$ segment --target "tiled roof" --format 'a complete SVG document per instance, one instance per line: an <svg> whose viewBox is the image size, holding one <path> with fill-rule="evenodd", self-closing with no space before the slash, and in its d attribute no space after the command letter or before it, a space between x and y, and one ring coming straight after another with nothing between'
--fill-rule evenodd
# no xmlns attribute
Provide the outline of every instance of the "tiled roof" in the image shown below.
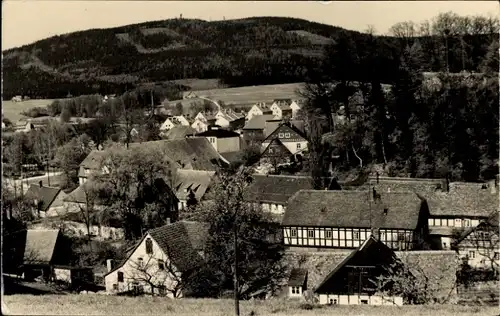
<svg viewBox="0 0 500 316"><path fill-rule="evenodd" d="M272 120L276 119L274 115L269 115L266 114L262 115L256 115L251 118L245 125L243 129L246 130L256 130L254 129L260 130L264 130L266 126L266 121Z"/></svg>
<svg viewBox="0 0 500 316"><path fill-rule="evenodd" d="M307 270L303 269L295 268L291 271L288 282L288 286L303 286L306 280L307 276Z"/></svg>
<svg viewBox="0 0 500 316"><path fill-rule="evenodd" d="M223 110L222 113L223 117L229 122L233 122L242 119L244 119L244 115L235 112L230 110Z"/></svg>
<svg viewBox="0 0 500 316"><path fill-rule="evenodd" d="M264 132L266 139L272 134L279 128L284 125L288 126L299 135L305 139L304 126L304 122L296 120L295 121L291 121L288 123L284 122L280 120L274 120L272 121L267 121L266 123L266 127L264 131Z"/></svg>
<svg viewBox="0 0 500 316"><path fill-rule="evenodd" d="M269 175L268 175L253 175L253 182L247 189L245 196L246 199L250 201L257 201L281 204L286 204L289 198L299 191L301 190L312 189L312 180L310 177L302 176Z"/></svg>
<svg viewBox="0 0 500 316"><path fill-rule="evenodd" d="M106 151L92 150L89 154L80 164L81 167L90 169L95 170L99 169L103 158L106 157L107 153Z"/></svg>
<svg viewBox="0 0 500 316"><path fill-rule="evenodd" d="M334 227L370 227L404 229L416 229L422 201L416 194L408 192L388 193L382 193L379 201L373 201L373 193L369 191L336 191L304 190L298 192L288 200L287 208L282 222L284 226ZM384 214L384 209L387 209L387 214Z"/></svg>
<svg viewBox="0 0 500 316"><path fill-rule="evenodd" d="M203 137L213 137L222 138L241 137L238 133L224 129L220 128L210 128L206 131L201 133L196 134L196 136Z"/></svg>
<svg viewBox="0 0 500 316"><path fill-rule="evenodd" d="M181 271L187 271L197 267L202 264L203 259L198 252L203 251L208 233L208 226L204 223L184 221L180 221L175 223L157 228L149 231L149 233L159 246L167 255L174 265Z"/></svg>
<svg viewBox="0 0 500 316"><path fill-rule="evenodd" d="M170 140L183 139L187 137L185 136L197 134L196 133L196 129L195 131L191 126L177 125L176 125L165 133L165 137Z"/></svg>
<svg viewBox="0 0 500 316"><path fill-rule="evenodd" d="M86 192L84 188L84 186L88 186L92 185L92 180L88 180L88 181L78 187L67 195L64 199L65 202L76 203L86 203L87 201ZM105 201L98 198L96 198L94 202L98 205L102 205L106 204Z"/></svg>
<svg viewBox="0 0 500 316"><path fill-rule="evenodd" d="M193 190L194 193L197 200L200 201L204 195L208 188L216 172L212 171L188 170L178 169L177 174L175 188L176 195L179 200L186 200L189 193L188 189Z"/></svg>
<svg viewBox="0 0 500 316"><path fill-rule="evenodd" d="M222 156L230 163L236 162L240 159L242 151L234 151L232 152L228 152L220 153L221 155Z"/></svg>
<svg viewBox="0 0 500 316"><path fill-rule="evenodd" d="M40 211L46 211L50 206L57 196L61 191L61 188L55 188L51 187L41 186L37 184L32 184L26 193L26 197L30 199L34 199L38 200L41 204Z"/></svg>
<svg viewBox="0 0 500 316"><path fill-rule="evenodd" d="M486 217L499 208L499 200L498 195L491 194L489 190L479 190L472 194L463 193L453 190L449 192L440 192L426 193L422 194L428 204L430 214L434 216L469 216Z"/></svg>
<svg viewBox="0 0 500 316"><path fill-rule="evenodd" d="M378 182L376 177L370 176L365 186L361 187L362 191L366 189L368 185L373 186L377 189L378 192L415 192L421 194L427 192L435 192L439 185L444 191L446 188L446 179L431 179L415 178L393 177L379 177Z"/></svg>
<svg viewBox="0 0 500 316"><path fill-rule="evenodd" d="M26 239L26 244L24 252L24 260L25 264L29 263L34 264L46 264L50 263L53 257L54 252L56 244L59 234L59 230L36 230L28 229Z"/></svg>

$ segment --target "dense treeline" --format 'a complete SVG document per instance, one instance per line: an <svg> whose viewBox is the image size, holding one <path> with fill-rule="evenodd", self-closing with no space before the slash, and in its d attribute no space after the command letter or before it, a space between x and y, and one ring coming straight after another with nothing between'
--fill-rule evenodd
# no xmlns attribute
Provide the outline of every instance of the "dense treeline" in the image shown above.
<svg viewBox="0 0 500 316"><path fill-rule="evenodd" d="M429 177L446 177L455 181L475 181L492 179L498 172L499 142L498 40L494 39L489 43L484 44L487 50L482 59L476 61L482 74L441 72L430 76L423 76L427 61L420 40L411 39L395 59L390 90L383 89L381 84L386 80L377 65L377 52L360 49L354 38L347 34L324 52L324 57L320 63L308 72L306 88L304 94L308 101L306 107L310 141L312 175L318 188L323 188L322 179L327 176L328 165L333 161L337 172L361 169L377 164L382 165L388 174L394 176ZM357 69L362 72L364 82L360 84L355 82ZM443 56L435 56L435 60L440 60ZM344 119L339 119L338 114L342 114Z"/></svg>
<svg viewBox="0 0 500 316"><path fill-rule="evenodd" d="M266 17L210 22L198 20L172 19L108 29L90 30L54 37L4 52L4 98L22 94L34 97L55 98L65 97L68 93L75 95L99 93L106 94L123 92L139 82L154 82L186 78L220 78L226 85L235 86L293 82L303 81L305 70L317 62L323 47L306 34L310 33L335 41L349 35L359 50L372 51L385 75L384 81L391 81L396 77L397 58L406 46L418 41L422 48L422 68L427 71L442 71L448 68L454 72L462 70L478 71L493 36L487 34L498 34L498 23L494 18L472 17L461 17L448 13L438 16L435 20L418 25L410 22L399 23L391 29L392 36L378 36L346 30L337 27L290 18ZM304 30L302 36L291 31ZM356 75L362 75L366 68L362 68Z"/></svg>

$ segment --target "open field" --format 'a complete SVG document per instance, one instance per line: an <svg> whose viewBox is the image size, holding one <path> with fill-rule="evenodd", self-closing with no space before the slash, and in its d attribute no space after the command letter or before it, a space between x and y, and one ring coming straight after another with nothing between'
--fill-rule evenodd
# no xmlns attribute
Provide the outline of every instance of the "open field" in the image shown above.
<svg viewBox="0 0 500 316"><path fill-rule="evenodd" d="M249 104L259 102L268 102L280 98L290 98L294 99L299 97L297 90L302 88L302 83L294 83L290 84L284 84L240 87L236 88L217 89L196 91L195 93L197 96L204 97L215 100L220 100L227 104L228 103L237 104ZM186 92L183 94L187 94L190 92Z"/></svg>
<svg viewBox="0 0 500 316"><path fill-rule="evenodd" d="M193 78L195 79L183 79L175 80L171 81L171 82L187 86L191 88L191 91L207 90L212 89L217 89L221 88L222 84L221 84L219 79L199 79Z"/></svg>
<svg viewBox="0 0 500 316"><path fill-rule="evenodd" d="M221 300L209 299L182 299L176 300L157 297L126 297L95 295L12 295L3 297L2 306L2 314L11 315L19 314L26 315L133 315L139 314L144 315L208 315L215 316L232 315L234 311L233 301L228 299ZM272 315L285 315L289 316L296 315L328 315L351 316L369 315L380 316L408 316L412 315L431 316L438 315L442 316L451 315L461 316L472 315L498 315L498 307L468 307L455 305L433 306L405 306L401 307L381 306L334 306L316 307L312 309L305 308L304 303L299 301L283 300L275 300L259 301L243 301L240 305L240 315Z"/></svg>
<svg viewBox="0 0 500 316"><path fill-rule="evenodd" d="M36 100L31 100L20 102L6 101L2 101L2 107L3 115L15 124L18 120L22 118L27 118L19 113L31 108L36 107L45 107L53 101L52 99L38 99Z"/></svg>

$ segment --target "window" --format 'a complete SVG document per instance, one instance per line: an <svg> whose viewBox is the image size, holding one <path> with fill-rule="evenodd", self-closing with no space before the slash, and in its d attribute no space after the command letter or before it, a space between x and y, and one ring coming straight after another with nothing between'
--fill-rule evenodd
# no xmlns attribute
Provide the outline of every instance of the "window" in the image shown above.
<svg viewBox="0 0 500 316"><path fill-rule="evenodd" d="M278 136L280 138L284 138L284 134L283 133L279 133Z"/></svg>
<svg viewBox="0 0 500 316"><path fill-rule="evenodd" d="M475 251L469 251L469 256L467 256L471 259L474 259L475 257Z"/></svg>
<svg viewBox="0 0 500 316"><path fill-rule="evenodd" d="M163 260L158 260L158 269L161 270L165 270L165 264Z"/></svg>
<svg viewBox="0 0 500 316"><path fill-rule="evenodd" d="M354 231L353 234L353 238L354 240L358 240L360 239L360 235L359 231Z"/></svg>
<svg viewBox="0 0 500 316"><path fill-rule="evenodd" d="M138 258L138 265L141 269L143 266L143 258Z"/></svg>
<svg viewBox="0 0 500 316"><path fill-rule="evenodd" d="M463 226L466 227L470 227L471 225L470 219L464 219L463 222Z"/></svg>
<svg viewBox="0 0 500 316"><path fill-rule="evenodd" d="M118 290L118 284L113 284L113 290L116 290L114 291Z"/></svg>
<svg viewBox="0 0 500 316"><path fill-rule="evenodd" d="M315 237L315 233L314 230L308 230L308 237L310 238L314 238Z"/></svg>
<svg viewBox="0 0 500 316"><path fill-rule="evenodd" d="M147 238L145 243L146 249L146 253L149 254L153 254L153 247L152 240L149 238Z"/></svg>
<svg viewBox="0 0 500 316"><path fill-rule="evenodd" d="M380 240L386 240L386 233L384 232L380 232Z"/></svg>
<svg viewBox="0 0 500 316"><path fill-rule="evenodd" d="M117 275L118 282L124 282L124 276L123 272L118 272Z"/></svg>
<svg viewBox="0 0 500 316"><path fill-rule="evenodd" d="M285 138L290 138L290 133L285 133Z"/></svg>
<svg viewBox="0 0 500 316"><path fill-rule="evenodd" d="M499 260L500 258L500 252L495 252L494 255L494 260Z"/></svg>
<svg viewBox="0 0 500 316"><path fill-rule="evenodd" d="M326 230L325 233L326 238L331 239L332 237L332 231L330 230Z"/></svg>
<svg viewBox="0 0 500 316"><path fill-rule="evenodd" d="M398 233L398 241L404 241L405 239L405 233Z"/></svg>
<svg viewBox="0 0 500 316"><path fill-rule="evenodd" d="M297 143L296 146L297 149L301 149L301 144L299 143Z"/></svg>
<svg viewBox="0 0 500 316"><path fill-rule="evenodd" d="M297 230L295 229L291 229L291 235L292 237L296 237L297 235Z"/></svg>
<svg viewBox="0 0 500 316"><path fill-rule="evenodd" d="M361 304L368 304L368 300L361 300Z"/></svg>

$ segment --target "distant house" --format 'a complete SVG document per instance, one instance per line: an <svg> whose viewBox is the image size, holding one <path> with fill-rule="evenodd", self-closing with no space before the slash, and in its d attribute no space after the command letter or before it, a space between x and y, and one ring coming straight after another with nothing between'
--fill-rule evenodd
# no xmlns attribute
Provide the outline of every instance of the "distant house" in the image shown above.
<svg viewBox="0 0 500 316"><path fill-rule="evenodd" d="M203 132L208 130L209 126L211 126L215 125L217 118L212 114L204 112L200 112L195 116L194 121L191 125L191 127L199 133Z"/></svg>
<svg viewBox="0 0 500 316"><path fill-rule="evenodd" d="M179 169L176 176L175 181L175 187L173 188L177 197L179 201L178 206L179 211L180 211L186 208L189 197L192 191L197 202L201 202L205 194L209 189L212 181L216 171L183 170Z"/></svg>
<svg viewBox="0 0 500 316"><path fill-rule="evenodd" d="M101 169L101 165L103 161L107 155L107 151L96 150L92 150L87 156L80 164L78 175L79 179L79 184L81 185L85 183L91 175L95 172L105 172L105 170Z"/></svg>
<svg viewBox="0 0 500 316"><path fill-rule="evenodd" d="M249 111L246 116L246 120L249 121L255 116L270 115L272 115L273 112L271 108L264 102L260 102L252 106L252 107Z"/></svg>
<svg viewBox="0 0 500 316"><path fill-rule="evenodd" d="M206 238L208 231L207 225L196 222L181 221L167 225L148 231L126 259L108 272L105 276L106 293L115 294L127 292L146 293L176 297L186 296L186 289L183 285L189 278L190 274L202 265Z"/></svg>
<svg viewBox="0 0 500 316"><path fill-rule="evenodd" d="M16 96L15 96L10 100L13 102L22 102L23 100L22 96L18 95Z"/></svg>
<svg viewBox="0 0 500 316"><path fill-rule="evenodd" d="M499 221L499 211L494 211L487 219L482 221L475 227L471 227L462 233L453 244L453 248L457 251L460 258L472 267L476 268L491 269L500 269L500 243L499 232L500 228Z"/></svg>
<svg viewBox="0 0 500 316"><path fill-rule="evenodd" d="M162 124L161 124L160 128L159 128L161 132L165 132L176 126L181 125L188 126L190 125L188 120L183 116L173 116L171 117L166 119L164 123Z"/></svg>
<svg viewBox="0 0 500 316"><path fill-rule="evenodd" d="M35 217L50 217L57 216L65 212L64 202L63 202L67 195L66 193L59 188L50 187L42 185L42 181L38 184L31 184L25 195L25 198L33 202L33 208L32 212Z"/></svg>
<svg viewBox="0 0 500 316"><path fill-rule="evenodd" d="M270 175L256 175L252 175L253 181L247 189L245 196L246 201L256 204L261 207L263 211L278 215L284 215L287 207L289 198L301 190L308 190L313 189L313 185L312 178L307 176ZM340 188L339 184L333 178L331 182L330 190L339 190Z"/></svg>
<svg viewBox="0 0 500 316"><path fill-rule="evenodd" d="M291 271L288 282L288 296L292 298L295 298L302 297L305 290L306 292L307 288L307 270L303 269L295 268Z"/></svg>
<svg viewBox="0 0 500 316"><path fill-rule="evenodd" d="M262 151L264 152L274 139L280 140L278 142L273 142L278 145L282 144L289 151L290 155L302 155L303 151L307 150L308 142L303 133L296 128L293 124L289 123L281 123L262 143Z"/></svg>
<svg viewBox="0 0 500 316"><path fill-rule="evenodd" d="M236 133L236 132L216 127L210 127L207 131L200 133L196 134L197 137L205 137L219 153L230 152L235 152L240 150L241 146L240 134Z"/></svg>
<svg viewBox="0 0 500 316"><path fill-rule="evenodd" d="M272 104L270 108L272 110L272 114L281 119L286 117L291 118L292 116L293 111L291 105L295 102L290 99L275 99ZM297 104L295 104L295 109L297 106Z"/></svg>
<svg viewBox="0 0 500 316"><path fill-rule="evenodd" d="M268 121L274 120L277 118L271 114L265 114L263 115L253 115L246 123L242 130L243 138L244 142L248 145L252 142L259 142L263 141L266 137L265 133L266 123Z"/></svg>
<svg viewBox="0 0 500 316"><path fill-rule="evenodd" d="M375 191L355 191L343 190L339 191L301 190L295 194L289 199L282 223L284 239L284 244L292 249L308 248L313 249L357 248L373 233L391 249L403 250L418 249L427 238L427 215L424 200L411 192L397 192L380 194Z"/></svg>
<svg viewBox="0 0 500 316"><path fill-rule="evenodd" d="M296 118L299 111L301 110L302 106L302 101L300 100L294 100L290 105L291 110L292 108L292 119Z"/></svg>
<svg viewBox="0 0 500 316"><path fill-rule="evenodd" d="M28 121L21 120L17 122L14 127L15 132L28 132L35 129L35 125L32 123Z"/></svg>
<svg viewBox="0 0 500 316"><path fill-rule="evenodd" d="M235 112L229 109L223 109L218 112L215 117L216 118L215 125L225 128L229 128L233 130L237 130L243 128L243 127L245 123L245 116L241 114Z"/></svg>
<svg viewBox="0 0 500 316"><path fill-rule="evenodd" d="M166 139L171 140L183 139L189 136L192 136L196 134L196 130L189 126L179 125L165 132L160 133L162 137Z"/></svg>
<svg viewBox="0 0 500 316"><path fill-rule="evenodd" d="M3 271L7 273L22 275L23 279L30 281L40 278L45 281L50 281L53 277L53 266L58 264L63 265L69 263L68 252L70 245L64 241L60 232L58 229L53 230L41 229L39 230L30 229L17 232L10 235L3 236L3 253L4 260Z"/></svg>
<svg viewBox="0 0 500 316"><path fill-rule="evenodd" d="M403 305L403 298L402 294L396 292L391 296L384 296L379 293L377 286L373 281L380 276L388 274L389 268L395 264L398 260L394 252L382 242L370 235L348 256L344 260L334 267L332 271L327 275L314 292L319 294L319 302L324 305L328 304L333 305L395 305L399 306ZM391 290L388 285L385 291Z"/></svg>
<svg viewBox="0 0 500 316"><path fill-rule="evenodd" d="M53 268L53 277L54 281L58 282L65 283L75 288L89 284L92 284L94 281L94 275L92 267L83 267L64 265L55 265Z"/></svg>

